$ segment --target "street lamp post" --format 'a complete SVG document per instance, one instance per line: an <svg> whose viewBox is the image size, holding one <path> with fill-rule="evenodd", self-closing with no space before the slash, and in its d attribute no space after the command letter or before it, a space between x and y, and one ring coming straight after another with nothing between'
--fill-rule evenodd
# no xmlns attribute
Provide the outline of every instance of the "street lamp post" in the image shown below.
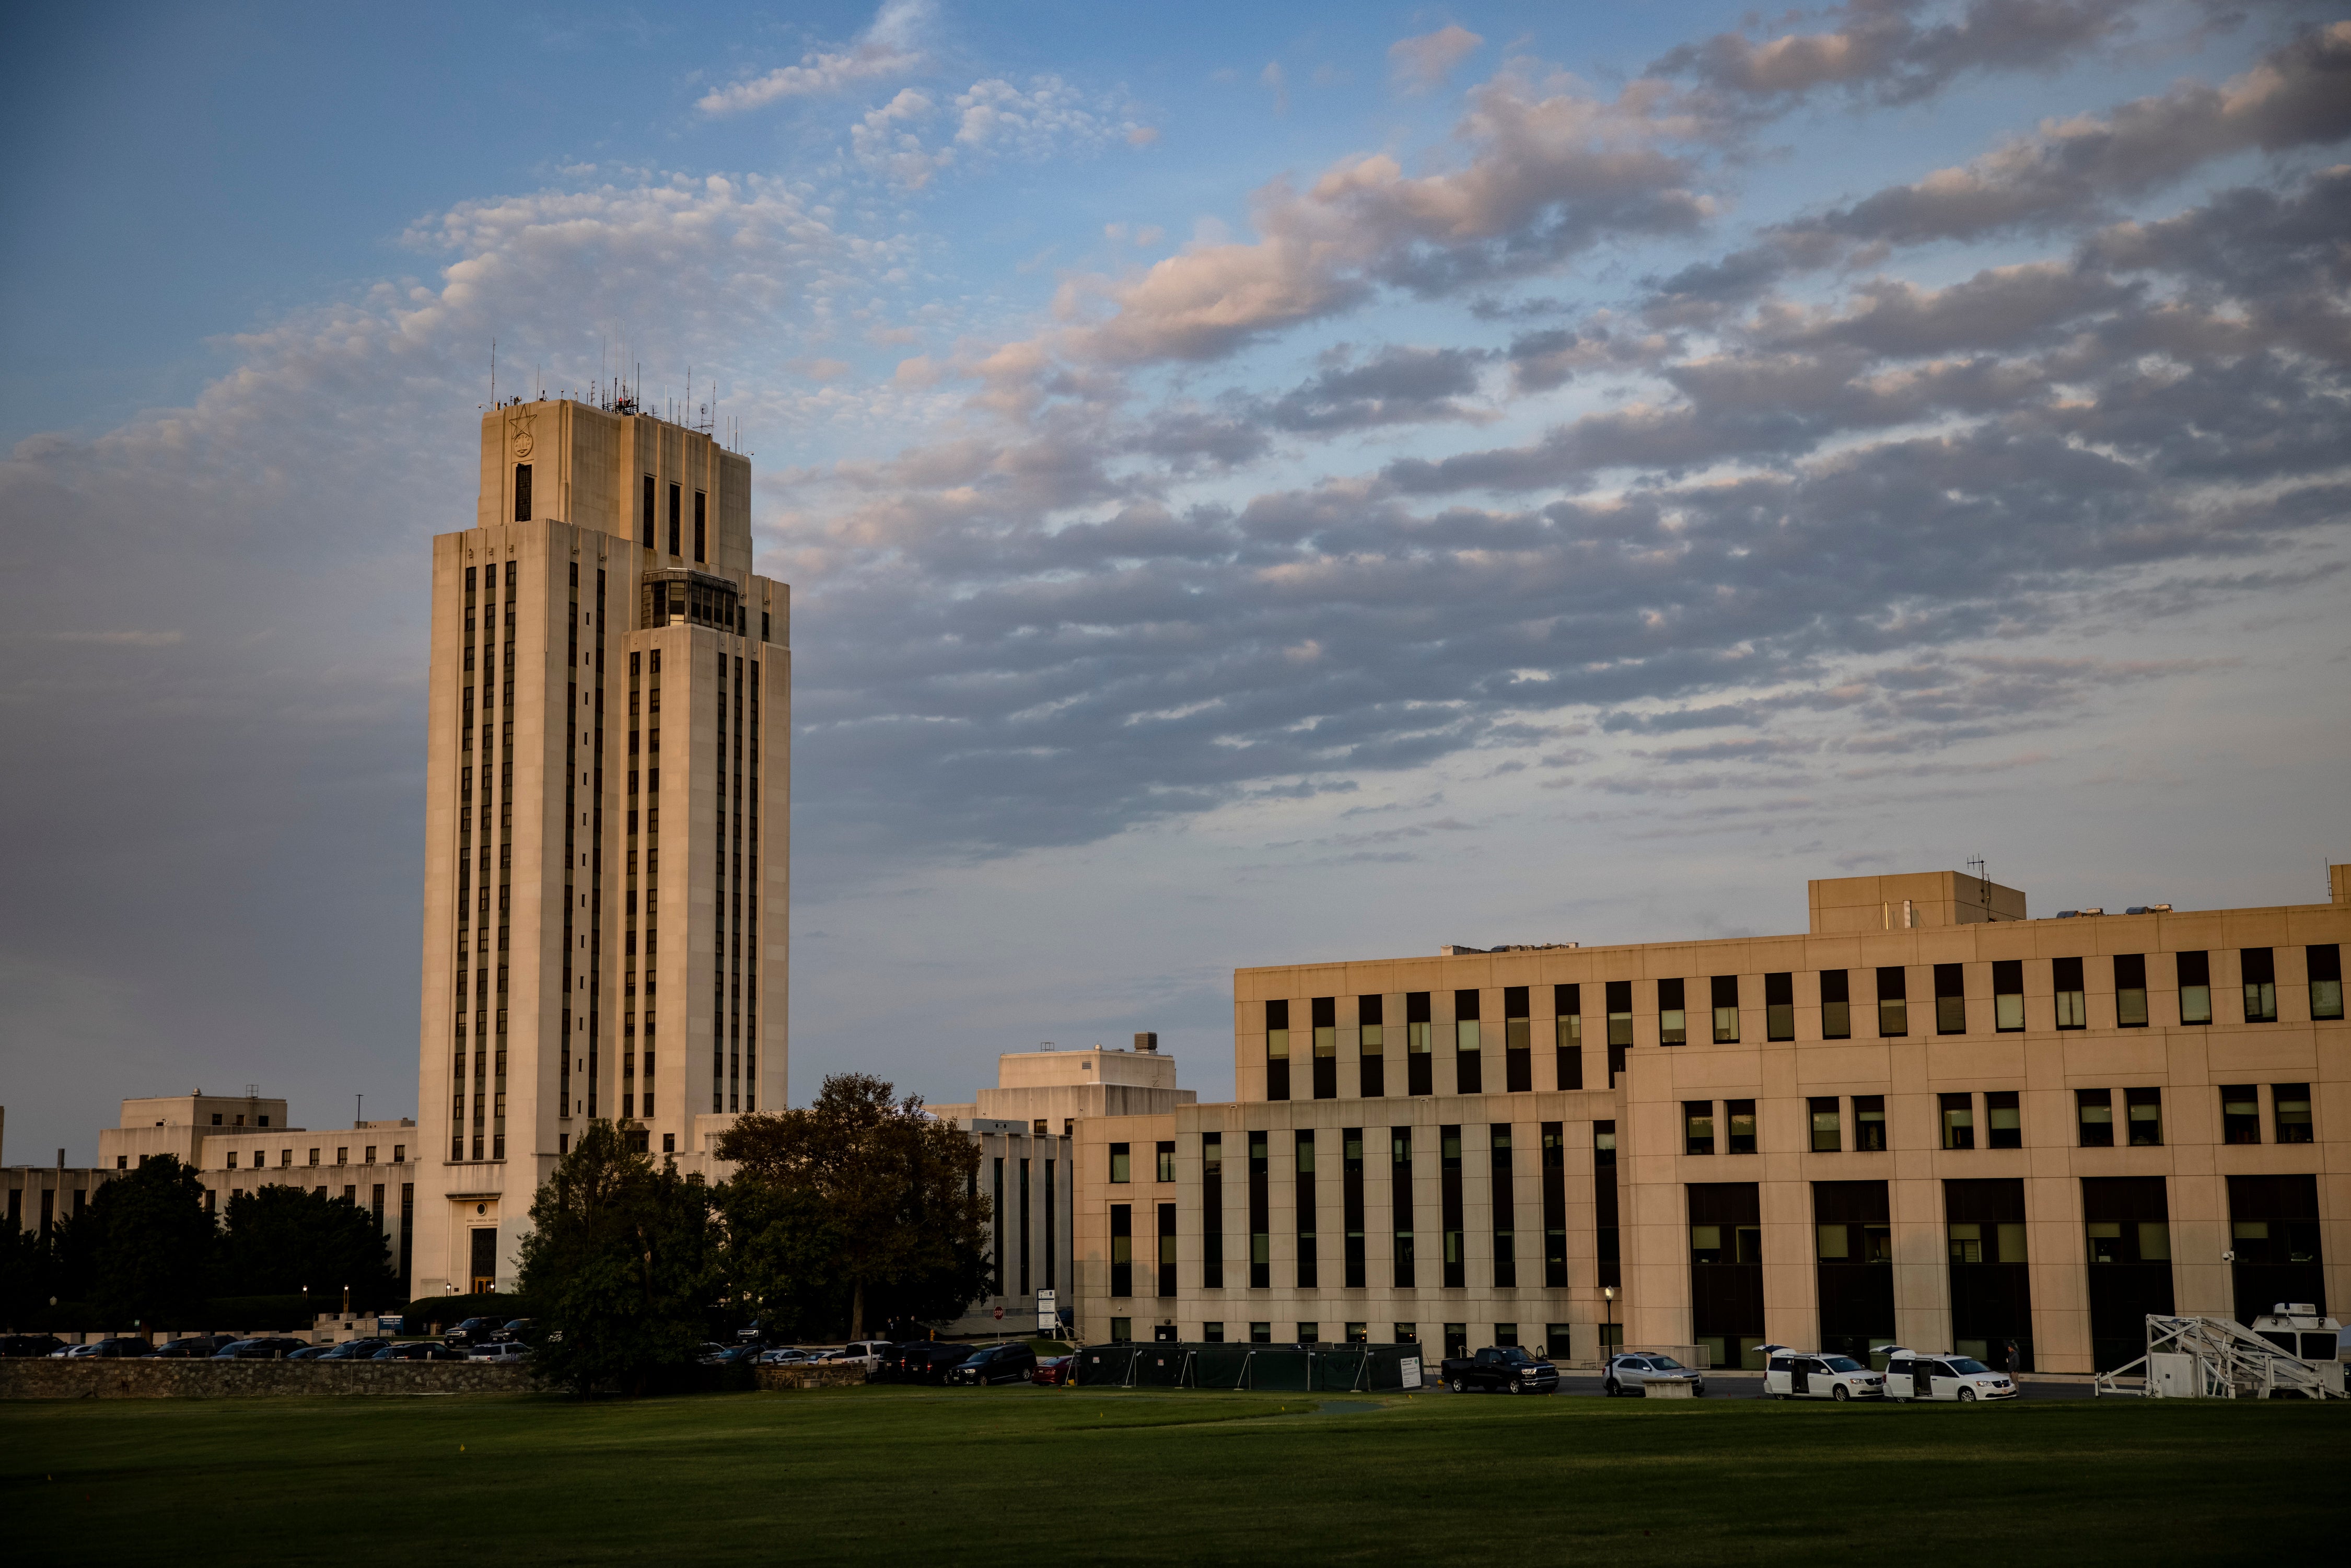
<svg viewBox="0 0 2351 1568"><path fill-rule="evenodd" d="M1606 1317L1606 1326L1604 1331L1601 1359L1604 1377L1606 1373L1609 1358L1612 1354L1611 1343L1614 1337L1614 1331L1613 1309L1617 1291L1617 1286L1610 1285L1602 1287Z"/></svg>

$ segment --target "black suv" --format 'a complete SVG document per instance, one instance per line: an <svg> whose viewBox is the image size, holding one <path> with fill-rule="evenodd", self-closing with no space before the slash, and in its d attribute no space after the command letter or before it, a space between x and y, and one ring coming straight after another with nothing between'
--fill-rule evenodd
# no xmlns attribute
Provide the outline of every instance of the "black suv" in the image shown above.
<svg viewBox="0 0 2351 1568"><path fill-rule="evenodd" d="M201 1334L176 1338L160 1346L152 1353L157 1358L200 1359L212 1357L227 1345L235 1342L235 1336L224 1334Z"/></svg>
<svg viewBox="0 0 2351 1568"><path fill-rule="evenodd" d="M972 1350L967 1345L925 1341L899 1344L883 1364L880 1381L922 1384L939 1384L969 1358Z"/></svg>
<svg viewBox="0 0 2351 1568"><path fill-rule="evenodd" d="M0 1358L34 1358L47 1357L54 1352L67 1348L67 1343L54 1334L15 1334L0 1337Z"/></svg>
<svg viewBox="0 0 2351 1568"><path fill-rule="evenodd" d="M508 1320L487 1316L475 1316L464 1320L444 1334L444 1343L454 1348L490 1343L505 1329Z"/></svg>
<svg viewBox="0 0 2351 1568"><path fill-rule="evenodd" d="M946 1382L974 1386L1005 1383L1025 1383L1038 1364L1034 1351L1027 1343L1005 1343L979 1349L948 1373Z"/></svg>

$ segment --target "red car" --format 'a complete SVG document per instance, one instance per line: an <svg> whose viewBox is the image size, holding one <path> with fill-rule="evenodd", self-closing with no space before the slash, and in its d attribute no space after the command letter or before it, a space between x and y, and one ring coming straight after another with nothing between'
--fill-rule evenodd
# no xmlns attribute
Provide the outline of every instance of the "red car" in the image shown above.
<svg viewBox="0 0 2351 1568"><path fill-rule="evenodd" d="M1049 1386L1058 1386L1067 1385L1073 1357L1069 1355L1040 1357L1029 1378L1032 1384Z"/></svg>

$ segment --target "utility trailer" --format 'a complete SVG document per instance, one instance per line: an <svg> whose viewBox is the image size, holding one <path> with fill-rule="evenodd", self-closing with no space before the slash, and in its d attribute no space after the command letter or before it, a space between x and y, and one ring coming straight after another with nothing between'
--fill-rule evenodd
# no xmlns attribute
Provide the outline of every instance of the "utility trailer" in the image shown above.
<svg viewBox="0 0 2351 1568"><path fill-rule="evenodd" d="M2318 1400L2346 1397L2339 1325L2307 1303L2278 1303L2251 1329L2227 1318L2147 1315L2147 1354L2139 1360L2097 1375L2093 1387L2095 1396L2141 1396L2152 1398L2268 1398L2284 1396ZM2123 1382L2135 1372L2139 1378L2135 1387ZM2311 1357L2309 1352L2324 1350L2324 1359Z"/></svg>

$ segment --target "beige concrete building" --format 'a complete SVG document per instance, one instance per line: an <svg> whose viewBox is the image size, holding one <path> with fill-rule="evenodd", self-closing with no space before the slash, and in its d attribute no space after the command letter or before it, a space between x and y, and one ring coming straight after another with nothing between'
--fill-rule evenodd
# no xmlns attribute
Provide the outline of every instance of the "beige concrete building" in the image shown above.
<svg viewBox="0 0 2351 1568"><path fill-rule="evenodd" d="M480 493L474 527L434 539L420 1098L423 1159L414 1271L418 1293L510 1287L531 1197L573 1137L597 1117L617 1120L640 1148L701 1166L714 1138L741 1113L786 1104L790 680L789 588L753 571L749 460L695 430L614 406L545 399L494 409L480 423Z"/></svg>
<svg viewBox="0 0 2351 1568"><path fill-rule="evenodd" d="M2250 1316L2275 1301L2351 1300L2351 1040L2342 1014L2340 946L2351 934L2351 868L2335 867L2326 904L2188 912L2161 904L2028 919L2023 893L1953 873L1813 882L1811 930L1781 937L1515 949L1236 971L1236 1102L1078 1123L1076 1241L1080 1331L1088 1337L1520 1343L1590 1364L1605 1342L1702 1346L1716 1364L1749 1363L1766 1341L1862 1353L1888 1341L2005 1359L2011 1340L2023 1370L2085 1372L2133 1357L2147 1311Z"/></svg>
<svg viewBox="0 0 2351 1568"><path fill-rule="evenodd" d="M269 1186L295 1186L367 1208L385 1237L392 1270L404 1281L411 1278L417 1181L423 1159L414 1120L360 1120L346 1127L315 1130L289 1125L286 1100L263 1097L251 1086L243 1096L192 1094L125 1099L117 1127L100 1129L96 1167L10 1167L0 1170L0 1198L10 1228L45 1228L81 1212L103 1184L160 1155L170 1155L197 1173L208 1214L225 1215L231 1196Z"/></svg>
<svg viewBox="0 0 2351 1568"><path fill-rule="evenodd" d="M1176 1060L1159 1051L1156 1032L1137 1032L1131 1050L1092 1048L1063 1051L1048 1046L1035 1051L999 1055L997 1084L978 1090L974 1103L927 1106L933 1115L967 1124L978 1118L1031 1124L1036 1135L1070 1133L1079 1118L1155 1113L1196 1102L1196 1092L1177 1088Z"/></svg>

